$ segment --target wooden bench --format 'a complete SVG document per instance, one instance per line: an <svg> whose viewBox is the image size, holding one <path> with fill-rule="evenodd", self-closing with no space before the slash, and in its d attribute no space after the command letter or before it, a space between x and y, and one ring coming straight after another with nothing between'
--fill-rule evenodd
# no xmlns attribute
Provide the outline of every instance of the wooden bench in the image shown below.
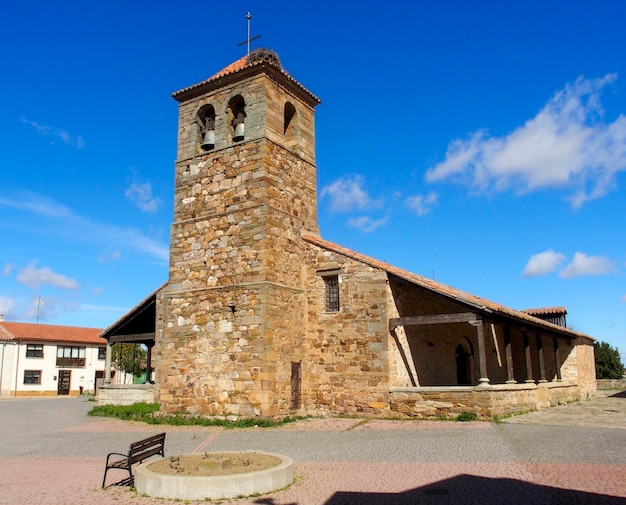
<svg viewBox="0 0 626 505"><path fill-rule="evenodd" d="M117 483L118 485L122 484L133 485L134 481L132 470L132 465L142 462L152 456L157 455L164 456L164 445L166 433L161 433L133 443L131 443L127 454L117 453L114 452L107 455L104 475L101 487L105 487L107 473L109 469L116 469L128 471L129 477ZM121 456L121 458L111 459L116 456Z"/></svg>

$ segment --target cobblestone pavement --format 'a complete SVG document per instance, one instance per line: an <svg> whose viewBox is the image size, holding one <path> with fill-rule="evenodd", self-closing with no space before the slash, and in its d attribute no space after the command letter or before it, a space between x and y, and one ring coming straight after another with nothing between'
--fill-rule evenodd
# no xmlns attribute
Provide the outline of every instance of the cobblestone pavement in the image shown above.
<svg viewBox="0 0 626 505"><path fill-rule="evenodd" d="M295 460L296 483L284 490L258 497L219 501L215 503L247 505L450 504L613 504L626 505L626 393L604 393L591 400L509 418L500 423L339 419L309 419L277 429L224 430L215 428L167 427L166 455L205 451L256 449L286 454ZM125 487L100 488L106 453L125 450L130 442L164 430L156 426L85 416L93 405L82 398L0 400L0 504L99 504L169 505L178 502L142 496Z"/></svg>

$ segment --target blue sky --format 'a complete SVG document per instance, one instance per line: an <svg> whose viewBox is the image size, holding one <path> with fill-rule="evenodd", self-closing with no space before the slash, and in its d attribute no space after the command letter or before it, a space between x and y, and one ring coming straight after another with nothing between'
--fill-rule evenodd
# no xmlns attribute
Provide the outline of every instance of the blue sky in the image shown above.
<svg viewBox="0 0 626 505"><path fill-rule="evenodd" d="M0 269L0 310L10 320L35 321L57 324L107 327L167 279L169 232L172 215L177 106L170 93L205 79L245 54L246 12L252 12L252 35L262 35L251 47L269 47L278 53L286 71L323 100L316 114L319 218L323 238L516 309L564 305L571 327L626 351L626 213L626 38L623 34L626 3L619 0L590 1L460 2L224 2L70 1L28 1L7 3L0 18Z"/></svg>

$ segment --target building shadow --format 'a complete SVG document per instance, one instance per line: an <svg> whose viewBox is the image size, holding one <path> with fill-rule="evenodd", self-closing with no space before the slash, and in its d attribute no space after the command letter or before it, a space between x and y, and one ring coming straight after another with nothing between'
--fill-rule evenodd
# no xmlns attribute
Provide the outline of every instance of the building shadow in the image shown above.
<svg viewBox="0 0 626 505"><path fill-rule="evenodd" d="M626 398L626 390L616 393L609 396L611 398Z"/></svg>
<svg viewBox="0 0 626 505"><path fill-rule="evenodd" d="M579 505L583 504L596 505L626 505L626 498L544 486L508 478L491 478L469 475L461 475L400 493L352 492L341 491L334 494L324 505L463 505ZM275 505L274 499L267 497L258 499L254 503L261 505ZM287 505L300 505L297 503L291 503Z"/></svg>

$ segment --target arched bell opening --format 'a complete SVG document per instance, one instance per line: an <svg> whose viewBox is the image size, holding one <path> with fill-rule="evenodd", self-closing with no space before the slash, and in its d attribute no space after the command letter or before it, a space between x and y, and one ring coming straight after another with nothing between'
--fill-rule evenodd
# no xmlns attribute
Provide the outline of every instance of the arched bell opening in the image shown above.
<svg viewBox="0 0 626 505"><path fill-rule="evenodd" d="M288 147L292 147L296 142L297 135L296 132L296 109L294 105L290 102L286 102L284 106L284 118L283 131L285 143Z"/></svg>
<svg viewBox="0 0 626 505"><path fill-rule="evenodd" d="M246 115L245 110L245 101L241 95L237 95L230 100L228 106L228 116L232 129L232 138L233 142L238 142L244 140L245 136L245 119Z"/></svg>
<svg viewBox="0 0 626 505"><path fill-rule="evenodd" d="M198 111L197 120L199 127L200 137L200 143L202 150L207 151L213 149L215 146L215 122L216 116L214 107L211 105L205 105Z"/></svg>

